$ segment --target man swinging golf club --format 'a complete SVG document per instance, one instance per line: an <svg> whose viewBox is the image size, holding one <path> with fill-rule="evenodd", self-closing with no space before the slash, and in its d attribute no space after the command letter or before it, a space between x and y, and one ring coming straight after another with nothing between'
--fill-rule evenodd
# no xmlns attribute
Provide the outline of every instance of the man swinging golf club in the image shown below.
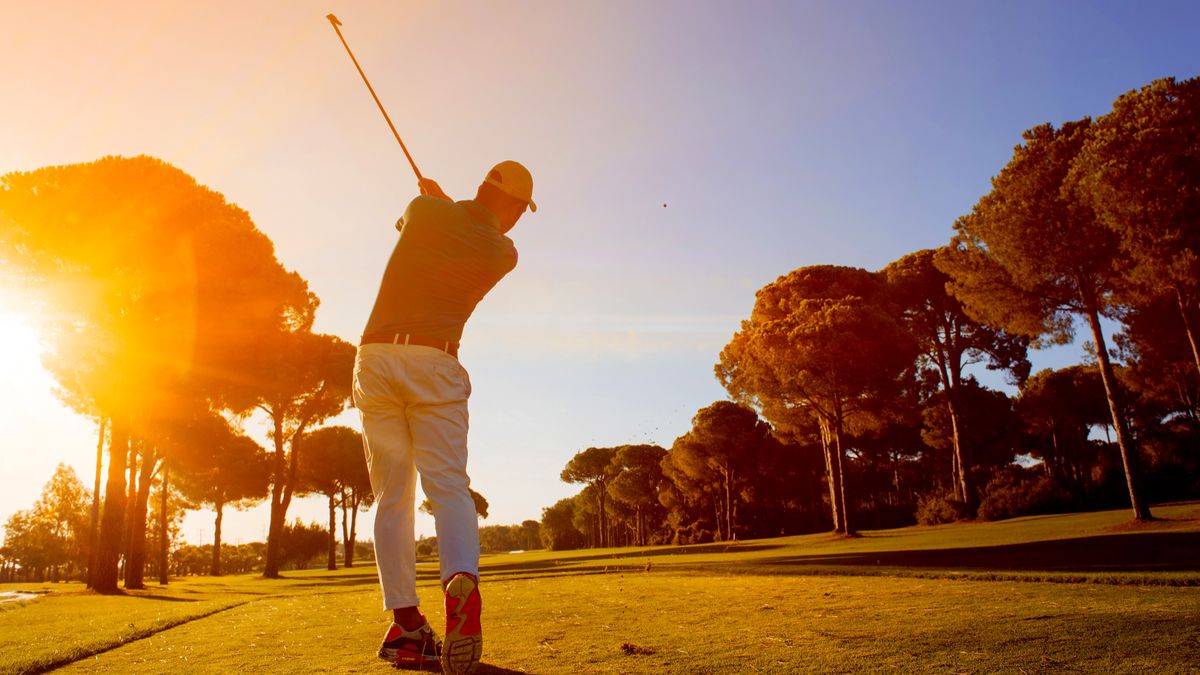
<svg viewBox="0 0 1200 675"><path fill-rule="evenodd" d="M456 357L464 326L479 301L517 264L517 251L507 234L526 210L536 211L531 174L515 161L504 161L490 169L473 200L453 202L436 182L421 173L345 39L336 15L328 18L415 173L420 191L396 224L399 235L358 349L353 373L353 397L362 419L365 451L375 503L374 544L385 610L392 610L393 619L377 655L398 665L420 667L439 660L447 675L465 675L474 671L482 655L481 600L478 588L479 539L475 505L466 468L470 380ZM416 476L432 506L439 548L440 575L445 597L446 632L444 645L417 608L414 515Z"/></svg>
<svg viewBox="0 0 1200 675"><path fill-rule="evenodd" d="M482 655L481 602L478 586L479 541L477 517L466 468L470 380L456 357L465 322L484 295L517 264L517 251L506 234L528 208L535 211L530 173L518 162L504 161L491 168L473 200L452 202L435 182L425 177L418 181L422 195L413 199L396 225L400 233L359 346L354 371L353 391L355 404L361 413L370 479L375 498L374 544L385 608L394 614L378 656L401 665L420 665L439 658L438 638L417 606L414 522L415 481L418 475L435 517L446 612L446 635L439 654L444 673L472 673Z"/></svg>

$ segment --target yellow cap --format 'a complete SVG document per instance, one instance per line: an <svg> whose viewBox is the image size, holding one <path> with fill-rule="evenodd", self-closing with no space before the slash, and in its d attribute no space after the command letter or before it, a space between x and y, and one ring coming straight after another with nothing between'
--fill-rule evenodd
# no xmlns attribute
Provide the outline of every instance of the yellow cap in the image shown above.
<svg viewBox="0 0 1200 675"><path fill-rule="evenodd" d="M490 170L484 182L493 185L505 193L521 201L528 203L530 210L536 213L537 207L532 199L533 181L530 172L521 164L515 161L507 160L499 163Z"/></svg>

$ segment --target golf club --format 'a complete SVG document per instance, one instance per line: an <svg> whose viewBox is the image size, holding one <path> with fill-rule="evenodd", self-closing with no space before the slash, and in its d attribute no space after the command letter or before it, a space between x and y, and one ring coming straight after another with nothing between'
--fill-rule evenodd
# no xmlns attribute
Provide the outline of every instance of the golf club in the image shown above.
<svg viewBox="0 0 1200 675"><path fill-rule="evenodd" d="M419 182L423 180L423 177L386 111L342 34L339 27L341 23L333 13L325 16L330 22L375 101L412 168Z"/></svg>

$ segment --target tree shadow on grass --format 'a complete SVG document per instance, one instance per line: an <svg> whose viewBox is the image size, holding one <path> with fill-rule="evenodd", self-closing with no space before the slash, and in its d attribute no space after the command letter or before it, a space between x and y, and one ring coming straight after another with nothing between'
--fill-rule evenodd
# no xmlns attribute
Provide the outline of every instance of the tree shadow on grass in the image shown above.
<svg viewBox="0 0 1200 675"><path fill-rule="evenodd" d="M188 598L171 595L158 595L153 591L136 589L132 591L126 590L119 590L112 592L93 592L97 595L102 595L108 597L126 597L147 600L171 602L180 602L191 603L201 601L197 598Z"/></svg>
<svg viewBox="0 0 1200 675"><path fill-rule="evenodd" d="M606 560L620 561L631 559L646 560L665 555L677 556L686 555L720 553L742 553L784 548L784 544L745 544L737 542L724 542L719 543L645 549L585 555L574 555L579 551L569 551L570 557L563 560L555 559L548 559L537 561L498 562L498 558L493 557L483 561L483 572L489 574L510 571L527 571L570 568L585 563Z"/></svg>
<svg viewBox="0 0 1200 675"><path fill-rule="evenodd" d="M374 574L359 576L331 577L315 577L307 578L301 581L295 578L285 578L275 591L291 589L351 587L360 586L369 586L377 583L377 576Z"/></svg>
<svg viewBox="0 0 1200 675"><path fill-rule="evenodd" d="M1081 572L1143 572L1200 571L1200 532L1157 532L1149 533L1101 535L1062 540L964 548L801 555L767 558L739 563L751 567L759 565L804 567L871 566L922 568L949 568L969 570Z"/></svg>

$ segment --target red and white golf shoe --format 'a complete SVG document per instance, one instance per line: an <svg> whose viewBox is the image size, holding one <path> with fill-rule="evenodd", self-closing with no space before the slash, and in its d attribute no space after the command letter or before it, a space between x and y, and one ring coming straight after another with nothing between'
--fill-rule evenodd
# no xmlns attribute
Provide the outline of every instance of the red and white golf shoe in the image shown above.
<svg viewBox="0 0 1200 675"><path fill-rule="evenodd" d="M446 634L441 653L441 663L444 675L469 675L474 672L481 658L483 640L480 620L481 612L481 601L477 578L467 573L457 573L447 582L445 588Z"/></svg>

